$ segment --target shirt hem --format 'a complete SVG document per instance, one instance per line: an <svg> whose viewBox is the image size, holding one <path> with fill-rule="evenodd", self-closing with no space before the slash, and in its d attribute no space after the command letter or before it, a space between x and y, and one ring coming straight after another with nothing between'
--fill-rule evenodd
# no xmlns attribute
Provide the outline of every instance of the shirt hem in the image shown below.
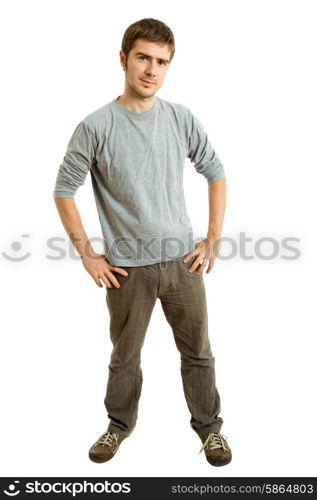
<svg viewBox="0 0 317 500"><path fill-rule="evenodd" d="M138 267L156 264L173 261L182 259L183 258L189 253L195 249L195 246L187 250L183 255L177 256L168 259L160 260L162 259L152 260L141 260L143 261L138 260L137 262L129 259L125 260L120 259L120 262L116 259L111 258L111 256L107 256L108 260L112 263L111 264L117 267Z"/></svg>

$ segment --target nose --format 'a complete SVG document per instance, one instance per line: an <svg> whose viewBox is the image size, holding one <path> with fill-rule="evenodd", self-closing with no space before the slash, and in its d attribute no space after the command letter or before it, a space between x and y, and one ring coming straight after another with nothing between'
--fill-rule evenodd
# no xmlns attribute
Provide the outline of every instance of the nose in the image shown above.
<svg viewBox="0 0 317 500"><path fill-rule="evenodd" d="M146 73L148 76L155 77L156 75L156 69L155 64L157 64L153 61L151 62L149 61L146 68Z"/></svg>

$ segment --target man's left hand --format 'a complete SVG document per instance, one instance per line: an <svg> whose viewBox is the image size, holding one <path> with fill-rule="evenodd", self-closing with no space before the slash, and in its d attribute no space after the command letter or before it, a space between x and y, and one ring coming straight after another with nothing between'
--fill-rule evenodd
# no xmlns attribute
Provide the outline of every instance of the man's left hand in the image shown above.
<svg viewBox="0 0 317 500"><path fill-rule="evenodd" d="M195 249L187 255L183 260L184 263L189 261L192 257L196 257L189 268L189 272L194 272L197 274L201 274L207 266L206 274L210 273L215 261L217 255L219 250L219 240L215 238L207 238L195 244Z"/></svg>

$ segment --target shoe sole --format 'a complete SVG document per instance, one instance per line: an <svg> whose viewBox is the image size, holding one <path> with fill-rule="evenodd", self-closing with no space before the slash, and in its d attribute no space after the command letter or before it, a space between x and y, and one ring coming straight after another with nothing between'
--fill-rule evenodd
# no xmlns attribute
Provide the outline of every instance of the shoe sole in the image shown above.
<svg viewBox="0 0 317 500"><path fill-rule="evenodd" d="M89 459L95 463L104 463L110 460L114 457L115 454L114 454L111 456L105 458L103 457L98 457L94 456L89 453Z"/></svg>
<svg viewBox="0 0 317 500"><path fill-rule="evenodd" d="M227 459L220 462L220 461L216 462L210 461L212 460L208 461L211 465L212 465L216 467L224 466L230 463L232 459L232 455L229 455L231 456L227 458Z"/></svg>

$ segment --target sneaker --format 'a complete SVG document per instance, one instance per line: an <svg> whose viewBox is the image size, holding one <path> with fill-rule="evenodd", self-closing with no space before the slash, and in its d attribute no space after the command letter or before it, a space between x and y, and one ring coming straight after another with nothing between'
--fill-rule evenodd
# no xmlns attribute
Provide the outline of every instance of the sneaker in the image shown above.
<svg viewBox="0 0 317 500"><path fill-rule="evenodd" d="M211 433L208 435L203 435L199 437L203 443L203 445L199 453L201 453L204 449L206 458L209 463L214 466L222 466L227 464L231 461L232 457L231 450L226 440L227 438L219 433Z"/></svg>
<svg viewBox="0 0 317 500"><path fill-rule="evenodd" d="M117 451L121 443L128 435L121 435L107 431L102 435L98 439L91 447L89 451L89 458L93 461L97 463L102 463L112 459L114 455Z"/></svg>

